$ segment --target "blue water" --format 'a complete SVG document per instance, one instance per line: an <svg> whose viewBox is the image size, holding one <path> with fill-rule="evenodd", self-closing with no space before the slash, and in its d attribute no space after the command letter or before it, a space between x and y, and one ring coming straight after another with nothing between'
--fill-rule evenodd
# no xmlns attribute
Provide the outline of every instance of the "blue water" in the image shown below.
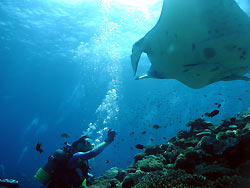
<svg viewBox="0 0 250 188"><path fill-rule="evenodd" d="M134 155L139 152L134 146L138 144L150 145L164 143L163 137L171 138L178 130L187 129L185 125L189 120L200 117L205 113L217 109L215 103L221 103L220 114L212 118L205 119L217 124L224 118L232 116L250 107L250 84L242 81L219 82L198 90L194 90L187 87L175 80L134 80L130 60L131 46L155 25L160 14L162 1L155 1L134 5L120 1L99 0L70 3L66 1L46 0L1 0L0 5L0 169L0 176L18 179L21 183L21 187L29 188L40 187L33 177L34 173L46 162L48 156L67 141L71 143L82 135L87 133L91 136L93 143L97 144L106 137L107 127L115 129L117 133L114 143L96 158L90 161L91 173L97 176L113 166L124 168L132 164ZM250 11L248 1L238 0L241 6L249 15ZM41 142L44 151L41 155L35 149L37 142ZM146 70L149 63L145 56L140 71ZM162 127L156 131L150 127L156 123ZM70 134L70 138L66 139L59 137L65 132ZM145 136L140 133L146 131ZM135 135L129 136L134 131ZM108 159L110 163L104 163Z"/></svg>

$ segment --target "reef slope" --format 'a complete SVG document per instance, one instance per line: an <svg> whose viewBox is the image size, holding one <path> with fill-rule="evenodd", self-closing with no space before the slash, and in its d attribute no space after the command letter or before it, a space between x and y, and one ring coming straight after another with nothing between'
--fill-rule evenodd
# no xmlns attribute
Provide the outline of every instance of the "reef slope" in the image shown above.
<svg viewBox="0 0 250 188"><path fill-rule="evenodd" d="M204 188L243 188L250 187L250 109L234 117L224 120L220 124L214 125L201 119L196 119L191 121L186 125L190 127L190 130L179 131L177 135L161 145L145 146L145 149L134 157L134 164L130 166L125 170L114 167L107 171L101 176L94 179L94 183L90 188L153 188L195 188L199 187Z"/></svg>

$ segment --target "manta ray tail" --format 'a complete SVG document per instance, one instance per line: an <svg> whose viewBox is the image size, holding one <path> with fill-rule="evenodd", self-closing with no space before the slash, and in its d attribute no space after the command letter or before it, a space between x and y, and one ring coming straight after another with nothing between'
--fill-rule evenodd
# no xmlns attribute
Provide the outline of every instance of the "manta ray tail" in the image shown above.
<svg viewBox="0 0 250 188"><path fill-rule="evenodd" d="M135 76L140 58L143 51L142 44L143 46L143 39L145 38L142 38L133 45L131 57L131 61L134 74L134 76Z"/></svg>

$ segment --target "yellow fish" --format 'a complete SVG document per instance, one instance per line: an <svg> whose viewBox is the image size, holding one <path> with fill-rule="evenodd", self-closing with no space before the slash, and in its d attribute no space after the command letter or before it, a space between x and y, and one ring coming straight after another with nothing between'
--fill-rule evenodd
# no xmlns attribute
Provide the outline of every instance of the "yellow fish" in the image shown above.
<svg viewBox="0 0 250 188"><path fill-rule="evenodd" d="M69 138L70 136L71 135L67 133L64 133L60 135L62 136L60 137L65 138Z"/></svg>

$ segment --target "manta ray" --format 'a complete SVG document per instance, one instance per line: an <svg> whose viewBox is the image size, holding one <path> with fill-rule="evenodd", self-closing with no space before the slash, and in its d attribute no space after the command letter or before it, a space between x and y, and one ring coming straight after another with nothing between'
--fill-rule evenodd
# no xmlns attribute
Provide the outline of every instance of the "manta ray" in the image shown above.
<svg viewBox="0 0 250 188"><path fill-rule="evenodd" d="M136 77L136 79L150 78L167 79L175 79L192 88L197 89L201 88L213 83L220 81L243 80L250 81L250 78L243 75L250 71L250 18L242 10L234 0L164 0L160 17L156 25L142 38L133 45L131 59L132 66L135 77L138 65L142 52L146 53L151 63L151 67L145 75Z"/></svg>

